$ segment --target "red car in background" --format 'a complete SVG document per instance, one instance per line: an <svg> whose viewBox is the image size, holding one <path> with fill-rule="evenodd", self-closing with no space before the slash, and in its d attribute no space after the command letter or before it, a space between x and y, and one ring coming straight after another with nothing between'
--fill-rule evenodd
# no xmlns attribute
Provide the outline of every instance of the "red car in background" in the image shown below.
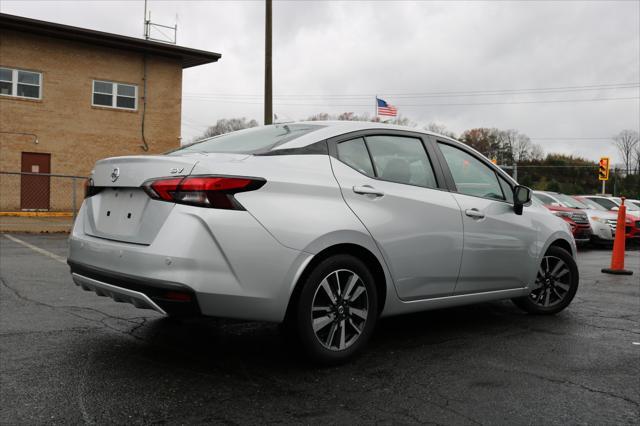
<svg viewBox="0 0 640 426"><path fill-rule="evenodd" d="M589 223L589 219L585 212L578 209L569 208L560 206L546 204L533 193L532 197L542 204L554 214L560 217L570 225L572 233L577 244L585 244L590 242L592 234L592 230Z"/></svg>

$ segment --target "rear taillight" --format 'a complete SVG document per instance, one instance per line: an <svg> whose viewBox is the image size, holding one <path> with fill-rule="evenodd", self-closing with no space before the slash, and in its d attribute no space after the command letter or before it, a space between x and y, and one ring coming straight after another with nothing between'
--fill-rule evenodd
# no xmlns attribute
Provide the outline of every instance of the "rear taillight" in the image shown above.
<svg viewBox="0 0 640 426"><path fill-rule="evenodd" d="M102 191L103 187L96 187L94 184L93 179L89 178L89 179L85 180L85 199L97 194Z"/></svg>
<svg viewBox="0 0 640 426"><path fill-rule="evenodd" d="M166 178L150 180L143 183L143 188L151 198L159 200L202 207L235 210L245 210L234 197L236 193L256 190L265 184L265 180L257 178L213 176L192 176L181 178Z"/></svg>

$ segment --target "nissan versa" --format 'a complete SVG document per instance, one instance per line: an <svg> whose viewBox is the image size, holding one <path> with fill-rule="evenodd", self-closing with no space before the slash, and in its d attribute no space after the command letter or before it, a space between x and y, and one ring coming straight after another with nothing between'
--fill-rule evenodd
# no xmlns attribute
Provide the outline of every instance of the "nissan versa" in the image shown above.
<svg viewBox="0 0 640 426"><path fill-rule="evenodd" d="M86 290L168 315L201 315L285 323L311 357L326 364L348 360L368 342L379 317L507 298L531 314L555 314L569 305L579 285L575 242L565 221L530 203L531 192L470 147L438 135L395 126L361 122L300 122L253 128L211 138L163 155L108 158L97 162L70 239L69 263L74 282Z"/></svg>

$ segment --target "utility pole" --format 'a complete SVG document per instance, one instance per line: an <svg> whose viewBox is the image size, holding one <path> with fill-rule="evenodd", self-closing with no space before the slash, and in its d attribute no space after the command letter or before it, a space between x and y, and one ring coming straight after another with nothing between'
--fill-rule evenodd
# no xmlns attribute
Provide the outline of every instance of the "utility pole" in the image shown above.
<svg viewBox="0 0 640 426"><path fill-rule="evenodd" d="M149 38L147 16L147 0L145 0L144 3L144 8L143 31L143 35L145 39L148 39Z"/></svg>
<svg viewBox="0 0 640 426"><path fill-rule="evenodd" d="M266 8L265 13L265 75L264 124L268 125L273 123L272 87L272 0L265 0L265 4Z"/></svg>

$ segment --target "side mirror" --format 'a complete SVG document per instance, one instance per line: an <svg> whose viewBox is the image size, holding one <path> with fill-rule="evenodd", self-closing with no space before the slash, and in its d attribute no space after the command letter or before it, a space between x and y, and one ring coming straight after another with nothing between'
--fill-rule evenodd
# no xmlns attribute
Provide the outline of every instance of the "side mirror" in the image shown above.
<svg viewBox="0 0 640 426"><path fill-rule="evenodd" d="M514 201L514 212L518 215L522 215L523 211L523 206L531 202L532 191L530 188L520 185L515 186L513 191Z"/></svg>

